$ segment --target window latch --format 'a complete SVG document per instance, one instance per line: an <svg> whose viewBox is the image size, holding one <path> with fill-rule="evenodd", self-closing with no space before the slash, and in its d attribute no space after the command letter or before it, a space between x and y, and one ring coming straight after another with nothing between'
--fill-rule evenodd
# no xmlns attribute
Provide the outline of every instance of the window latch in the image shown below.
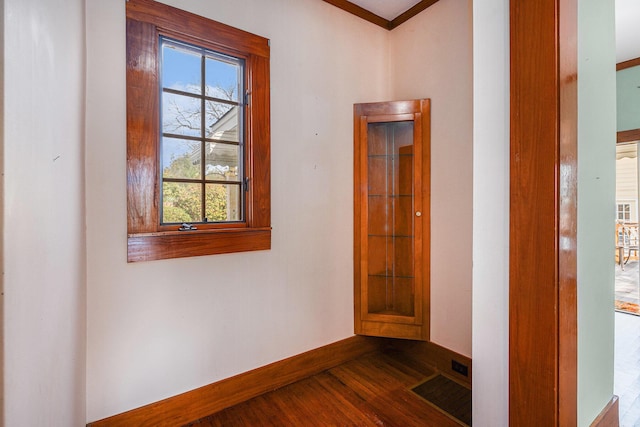
<svg viewBox="0 0 640 427"><path fill-rule="evenodd" d="M197 227L191 224L185 223L183 223L178 230L181 231L188 231L197 230Z"/></svg>

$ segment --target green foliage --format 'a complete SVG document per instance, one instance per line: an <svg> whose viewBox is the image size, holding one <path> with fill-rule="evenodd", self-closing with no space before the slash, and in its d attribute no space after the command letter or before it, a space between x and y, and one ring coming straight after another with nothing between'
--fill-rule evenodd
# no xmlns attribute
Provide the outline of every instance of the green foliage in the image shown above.
<svg viewBox="0 0 640 427"><path fill-rule="evenodd" d="M179 157L171 159L171 163L164 170L163 176L166 178L175 178L196 179L200 178L200 166L192 163L190 154L184 154Z"/></svg>
<svg viewBox="0 0 640 427"><path fill-rule="evenodd" d="M206 194L206 216L209 221L214 221L227 220L227 195L224 187L220 185L209 185Z"/></svg>
<svg viewBox="0 0 640 427"><path fill-rule="evenodd" d="M200 184L188 183L163 182L163 223L201 222L203 218L201 207L202 188ZM205 202L205 216L209 222L233 220L233 213L229 219L227 213L228 198L225 186L208 184L206 189ZM192 163L189 154L184 155L173 159L164 171L164 177L198 179L201 175L200 167ZM230 191L234 188L229 186Z"/></svg>
<svg viewBox="0 0 640 427"><path fill-rule="evenodd" d="M185 210L180 207L174 206L167 202L165 197L164 201L163 210L164 222L185 223L183 222L189 223L194 221ZM173 183L168 183L169 187L175 184Z"/></svg>

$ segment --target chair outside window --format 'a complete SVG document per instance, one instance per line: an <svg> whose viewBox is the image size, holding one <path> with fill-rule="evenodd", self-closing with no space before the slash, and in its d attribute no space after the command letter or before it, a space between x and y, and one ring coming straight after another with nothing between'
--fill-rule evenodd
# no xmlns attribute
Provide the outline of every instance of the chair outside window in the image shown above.
<svg viewBox="0 0 640 427"><path fill-rule="evenodd" d="M639 228L638 223L634 223L616 222L616 240L617 262L623 270L624 267L632 256L637 257L639 249Z"/></svg>

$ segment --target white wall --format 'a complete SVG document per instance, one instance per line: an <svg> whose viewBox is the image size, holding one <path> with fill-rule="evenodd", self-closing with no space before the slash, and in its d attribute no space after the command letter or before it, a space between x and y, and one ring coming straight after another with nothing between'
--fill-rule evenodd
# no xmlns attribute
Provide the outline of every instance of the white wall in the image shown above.
<svg viewBox="0 0 640 427"><path fill-rule="evenodd" d="M441 0L391 32L391 55L390 66L393 85L392 96L397 99L432 98L431 157L431 340L442 346L467 356L471 356L471 323L472 207L472 117L473 113L472 68L471 0Z"/></svg>
<svg viewBox="0 0 640 427"><path fill-rule="evenodd" d="M473 151L473 381L473 416L475 426L508 426L509 306L509 69L509 0L474 1L473 16L474 120Z"/></svg>
<svg viewBox="0 0 640 427"><path fill-rule="evenodd" d="M4 426L79 426L85 423L85 279L84 139L84 0L3 0L4 125L2 133L4 182L3 199L4 295L3 299L4 355Z"/></svg>
<svg viewBox="0 0 640 427"><path fill-rule="evenodd" d="M87 217L88 297L87 420L93 421L171 396L353 335L353 140L352 125L353 103L388 99L388 32L318 0L167 1L167 3L271 39L272 145L272 251L126 264L125 100L125 2L118 0L91 0L87 2L88 51L87 83Z"/></svg>
<svg viewBox="0 0 640 427"><path fill-rule="evenodd" d="M614 280L614 250L612 237L614 233L615 207L616 78L615 67L614 0L580 0L578 10L578 281L578 426L588 426L611 399L613 392L613 366L614 315L613 306Z"/></svg>

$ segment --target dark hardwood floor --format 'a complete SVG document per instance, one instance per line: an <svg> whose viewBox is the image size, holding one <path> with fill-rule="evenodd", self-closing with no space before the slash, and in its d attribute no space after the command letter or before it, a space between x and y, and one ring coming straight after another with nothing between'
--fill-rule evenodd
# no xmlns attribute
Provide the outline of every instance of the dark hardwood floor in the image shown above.
<svg viewBox="0 0 640 427"><path fill-rule="evenodd" d="M411 388L434 374L434 369L407 358L398 352L387 351L372 353L311 377L229 408L189 424L188 427L239 426L341 426L460 427L459 423L445 415L412 392Z"/></svg>

